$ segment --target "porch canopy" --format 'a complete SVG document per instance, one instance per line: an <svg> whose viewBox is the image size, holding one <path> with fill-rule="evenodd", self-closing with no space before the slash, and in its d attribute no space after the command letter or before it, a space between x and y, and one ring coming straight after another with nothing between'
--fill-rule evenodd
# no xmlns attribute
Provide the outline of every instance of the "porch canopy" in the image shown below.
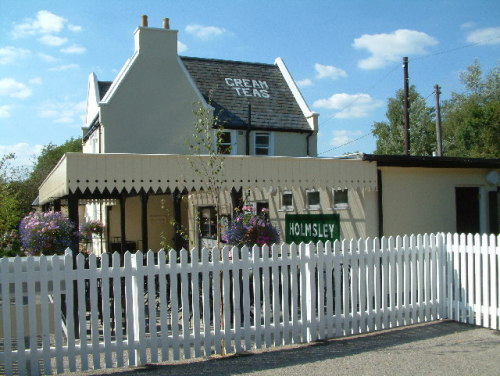
<svg viewBox="0 0 500 376"><path fill-rule="evenodd" d="M137 192L187 190L187 191L208 189L208 177L192 168L208 162L210 156L147 154L106 154L66 153L44 181L39 189L39 204L43 205L72 194L91 195L118 192ZM223 158L224 168L218 176L222 190L246 188L278 188L289 189L293 188L308 189L330 188L339 189L362 189L372 191L377 190L377 173L376 164L356 159L293 157L275 157L229 156Z"/></svg>

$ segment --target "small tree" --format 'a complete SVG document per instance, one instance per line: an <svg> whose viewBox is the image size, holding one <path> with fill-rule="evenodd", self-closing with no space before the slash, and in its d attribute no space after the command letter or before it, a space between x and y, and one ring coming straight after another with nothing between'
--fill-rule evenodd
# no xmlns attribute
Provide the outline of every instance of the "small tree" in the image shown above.
<svg viewBox="0 0 500 376"><path fill-rule="evenodd" d="M195 106L193 112L196 118L192 138L186 141L190 153L189 162L194 172L203 177L206 182L206 191L215 207L216 220L217 224L217 245L220 246L220 211L219 213L221 194L221 183L223 179L223 172L225 155L221 153L219 146L222 142L224 129L222 119L216 114L214 114L212 108L203 106L199 101ZM225 154L231 151L227 147L224 150Z"/></svg>

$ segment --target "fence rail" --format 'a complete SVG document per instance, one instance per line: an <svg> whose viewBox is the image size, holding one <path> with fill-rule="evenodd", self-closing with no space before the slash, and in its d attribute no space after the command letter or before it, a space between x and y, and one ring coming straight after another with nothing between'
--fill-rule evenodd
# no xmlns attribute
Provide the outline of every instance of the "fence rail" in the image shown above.
<svg viewBox="0 0 500 376"><path fill-rule="evenodd" d="M286 245L248 249L228 248L198 251L129 253L121 260L119 253L100 259L78 255L75 265L72 254L46 257L5 258L0 261L0 335L0 371L9 374L50 374L70 371L116 367L270 347L349 335L446 318L499 329L499 237L433 234L329 243Z"/></svg>

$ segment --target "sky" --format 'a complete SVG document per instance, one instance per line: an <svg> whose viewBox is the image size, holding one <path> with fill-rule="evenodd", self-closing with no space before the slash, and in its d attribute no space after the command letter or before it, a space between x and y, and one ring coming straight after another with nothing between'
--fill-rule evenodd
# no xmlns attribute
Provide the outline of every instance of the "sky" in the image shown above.
<svg viewBox="0 0 500 376"><path fill-rule="evenodd" d="M93 71L101 81L112 81L133 51L133 35L142 14L148 15L150 27L161 27L162 18L170 18L170 28L178 30L178 47L180 55L253 62L273 63L278 56L283 59L311 110L319 114L318 154L324 158L352 152L373 153L376 141L370 132L374 122L386 120L387 102L403 84L402 57L409 57L409 79L430 106L434 105L434 84L441 85L442 100L450 98L451 93L464 91L458 75L477 58L485 73L500 64L500 0L308 0L200 0L123 0L119 1L93 0L0 0L0 155L15 152L18 164L29 166L45 144L61 144L72 137L80 137L84 119L88 76Z"/></svg>

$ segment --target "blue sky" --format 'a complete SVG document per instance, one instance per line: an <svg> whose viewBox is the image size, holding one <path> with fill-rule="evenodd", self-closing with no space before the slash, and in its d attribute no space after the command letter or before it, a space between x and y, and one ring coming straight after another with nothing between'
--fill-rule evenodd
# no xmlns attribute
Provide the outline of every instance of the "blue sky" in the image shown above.
<svg viewBox="0 0 500 376"><path fill-rule="evenodd" d="M20 163L29 163L42 146L51 142L59 145L71 137L79 137L83 123L88 75L94 71L100 80L113 80L120 68L133 53L133 32L138 25L142 14L149 15L149 26L160 27L162 18L169 17L172 29L179 30L179 48L181 55L267 63L273 63L276 57L282 57L311 109L319 114L318 150L321 156L335 156L354 151L373 152L376 140L369 134L374 122L384 120L387 100L403 85L401 61L403 56L408 56L410 81L431 106L434 102L433 86L438 83L442 88L442 99L450 98L451 92L463 90L457 76L477 58L486 72L500 63L500 2L496 0L407 0L257 1L126 0L116 1L2 0L0 4L0 154L15 152Z"/></svg>

